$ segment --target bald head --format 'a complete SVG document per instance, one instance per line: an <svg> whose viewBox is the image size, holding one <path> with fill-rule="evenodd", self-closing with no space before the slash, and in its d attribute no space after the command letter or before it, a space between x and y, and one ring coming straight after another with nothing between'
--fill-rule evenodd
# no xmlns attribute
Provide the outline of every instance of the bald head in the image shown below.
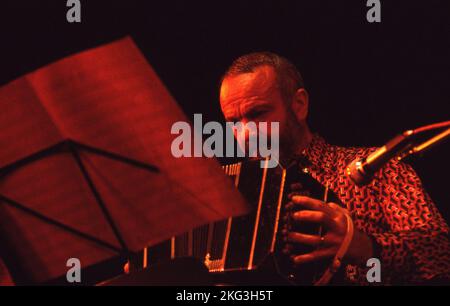
<svg viewBox="0 0 450 306"><path fill-rule="evenodd" d="M220 92L220 102L223 113L227 121L249 121L262 120L266 111L278 109L283 105L277 105L283 103L277 81L275 72L273 68L268 66L257 67L254 72L240 74L226 77L223 81Z"/></svg>
<svg viewBox="0 0 450 306"><path fill-rule="evenodd" d="M280 148L280 154L282 158L290 155L295 148L301 143L307 142L310 137L305 121L308 109L308 96L304 88L299 88L287 97L280 82L280 77L276 68L270 65L264 64L242 72L238 73L236 69L231 69L223 78L220 90L220 105L226 121L246 123L253 122L257 124L261 122L279 122Z"/></svg>
<svg viewBox="0 0 450 306"><path fill-rule="evenodd" d="M253 72L257 69L264 66L271 67L274 71L278 87L285 102L290 103L292 97L299 88L304 88L304 84L302 76L295 66L290 61L283 57L270 52L256 52L241 56L234 61L223 76L222 79L232 76Z"/></svg>

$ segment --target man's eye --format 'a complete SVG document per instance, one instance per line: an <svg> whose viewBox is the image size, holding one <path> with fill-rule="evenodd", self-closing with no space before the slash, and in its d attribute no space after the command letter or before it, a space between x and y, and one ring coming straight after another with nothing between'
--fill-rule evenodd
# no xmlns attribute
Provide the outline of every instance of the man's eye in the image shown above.
<svg viewBox="0 0 450 306"><path fill-rule="evenodd" d="M257 118L267 113L267 111L263 110L257 110L259 111L254 111L248 114L248 117L251 118Z"/></svg>
<svg viewBox="0 0 450 306"><path fill-rule="evenodd" d="M226 118L226 121L229 122L239 122L239 119L235 118Z"/></svg>

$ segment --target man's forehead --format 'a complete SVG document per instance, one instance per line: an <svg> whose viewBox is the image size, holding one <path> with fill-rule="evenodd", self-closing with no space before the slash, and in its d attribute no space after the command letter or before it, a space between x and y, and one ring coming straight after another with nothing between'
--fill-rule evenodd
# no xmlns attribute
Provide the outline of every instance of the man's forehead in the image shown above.
<svg viewBox="0 0 450 306"><path fill-rule="evenodd" d="M269 66L263 66L256 68L253 72L245 73L227 77L223 80L220 93L221 103L226 103L232 100L242 98L258 96L263 96L271 94L276 88L276 74L273 68Z"/></svg>

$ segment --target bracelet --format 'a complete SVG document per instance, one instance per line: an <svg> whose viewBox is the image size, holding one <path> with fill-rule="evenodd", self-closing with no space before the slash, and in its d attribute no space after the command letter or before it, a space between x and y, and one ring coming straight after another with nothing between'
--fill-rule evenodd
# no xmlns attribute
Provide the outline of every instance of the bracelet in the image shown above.
<svg viewBox="0 0 450 306"><path fill-rule="evenodd" d="M324 273L319 280L314 283L315 286L319 286L328 284L331 279L341 266L342 265L342 261L349 248L353 238L354 232L354 227L353 222L349 214L343 209L342 209L347 221L347 229L346 234L339 248L330 265Z"/></svg>

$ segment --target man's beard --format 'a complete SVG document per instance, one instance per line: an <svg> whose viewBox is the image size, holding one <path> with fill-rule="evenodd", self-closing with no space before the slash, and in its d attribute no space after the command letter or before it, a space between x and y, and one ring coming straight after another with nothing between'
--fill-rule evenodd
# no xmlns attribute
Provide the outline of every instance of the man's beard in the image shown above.
<svg viewBox="0 0 450 306"><path fill-rule="evenodd" d="M302 137L303 130L302 126L298 121L295 115L291 113L287 113L287 120L278 124L280 124L278 133L279 141L279 154L278 158L282 165L288 162L293 156L296 152L299 144ZM256 145L256 149L256 156L250 153L249 147L249 140L246 140L244 146L245 144L245 149L243 150L245 158L245 160L260 160L265 158L261 157L258 149ZM266 135L269 146L271 146L271 136ZM239 145L239 146L242 151L242 146Z"/></svg>
<svg viewBox="0 0 450 306"><path fill-rule="evenodd" d="M283 165L287 163L297 152L300 141L301 142L303 130L302 125L298 121L294 114L289 112L287 115L287 119L285 123L280 127L280 161Z"/></svg>

